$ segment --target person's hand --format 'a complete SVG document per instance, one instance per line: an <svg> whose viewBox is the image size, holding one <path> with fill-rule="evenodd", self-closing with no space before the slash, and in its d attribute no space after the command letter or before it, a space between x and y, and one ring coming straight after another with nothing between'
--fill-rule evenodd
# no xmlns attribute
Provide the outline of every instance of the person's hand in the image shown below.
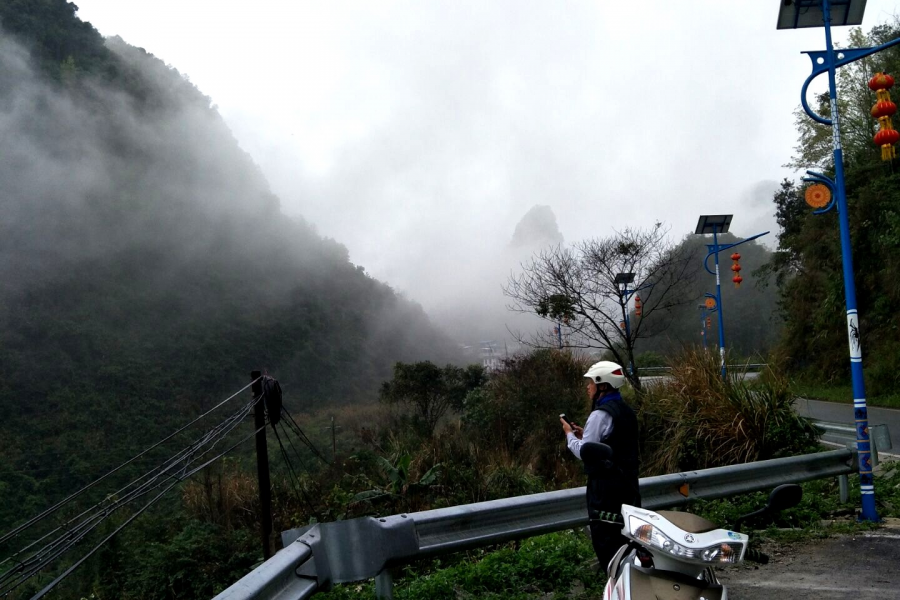
<svg viewBox="0 0 900 600"><path fill-rule="evenodd" d="M568 435L569 433L573 433L573 428L564 419L560 417L560 421L562 424L563 429L565 434Z"/></svg>
<svg viewBox="0 0 900 600"><path fill-rule="evenodd" d="M577 425L573 424L572 428L573 432L577 439L581 440L582 438L583 440L583 428Z"/></svg>

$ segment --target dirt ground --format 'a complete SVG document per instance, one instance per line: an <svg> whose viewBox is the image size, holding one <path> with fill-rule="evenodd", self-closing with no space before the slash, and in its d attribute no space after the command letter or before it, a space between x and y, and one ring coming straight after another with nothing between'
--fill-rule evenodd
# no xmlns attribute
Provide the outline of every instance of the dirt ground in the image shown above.
<svg viewBox="0 0 900 600"><path fill-rule="evenodd" d="M900 599L900 520L891 520L885 527L875 531L792 544L763 546L763 550L772 557L768 565L745 564L733 569L719 571L720 578L727 587L730 600L774 600L780 598L795 600L834 600L851 598L855 600L882 599Z"/></svg>

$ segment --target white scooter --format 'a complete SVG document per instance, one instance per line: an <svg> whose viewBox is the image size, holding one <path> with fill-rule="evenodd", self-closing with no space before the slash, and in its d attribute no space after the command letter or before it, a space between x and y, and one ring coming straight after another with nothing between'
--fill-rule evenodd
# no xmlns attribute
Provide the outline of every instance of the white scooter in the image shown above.
<svg viewBox="0 0 900 600"><path fill-rule="evenodd" d="M727 591L715 575L715 566L740 564L744 559L762 563L768 562L768 556L748 548L749 537L741 533L718 528L716 524L692 513L672 511L653 511L623 504L621 515L603 512L599 516L601 521L623 525L622 533L629 541L619 549L608 565L608 581L603 594L603 600L728 600ZM803 495L799 485L787 484L773 490L765 507L759 511L740 517L735 525L735 530L747 518L774 513L798 505ZM611 450L605 447L589 454L611 456Z"/></svg>

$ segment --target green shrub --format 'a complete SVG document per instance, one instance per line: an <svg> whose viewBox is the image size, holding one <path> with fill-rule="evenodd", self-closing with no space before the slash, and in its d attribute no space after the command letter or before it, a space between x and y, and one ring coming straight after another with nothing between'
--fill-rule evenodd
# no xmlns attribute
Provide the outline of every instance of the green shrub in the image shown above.
<svg viewBox="0 0 900 600"><path fill-rule="evenodd" d="M549 480L556 480L559 460L565 448L558 415L564 412L583 425L588 409L583 376L588 360L569 352L547 349L542 349L508 359L502 369L494 374L485 386L472 392L466 397L462 419L464 436L491 454L513 457L518 463L531 465L535 473Z"/></svg>

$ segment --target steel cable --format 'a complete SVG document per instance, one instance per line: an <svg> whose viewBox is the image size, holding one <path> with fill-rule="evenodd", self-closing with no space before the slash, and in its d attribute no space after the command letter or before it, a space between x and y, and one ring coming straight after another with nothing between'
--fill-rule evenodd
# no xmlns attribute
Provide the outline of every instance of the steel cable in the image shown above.
<svg viewBox="0 0 900 600"><path fill-rule="evenodd" d="M147 483L111 503L111 506L103 507L112 498L118 496L140 481L154 475L150 484L178 464L199 445L203 443L233 421L236 423L248 413L250 408L259 400L258 396L252 401L205 434L190 445L156 467L113 493L108 495L101 501L18 551L6 559L0 561L0 565L4 564L15 558L62 529L67 529L64 537L43 548L28 558L26 562L34 560L44 553L50 552L61 543L74 536L84 527L97 518L97 514L77 524L74 529L69 529L70 524L77 521L89 513L103 509L103 514L107 515L122 505L146 493ZM8 579L14 568L0 576L0 583Z"/></svg>
<svg viewBox="0 0 900 600"><path fill-rule="evenodd" d="M315 446L302 430L296 423L291 415L283 405L282 410L283 414L287 416L294 432L298 439L306 445L314 455L326 464L331 464Z"/></svg>
<svg viewBox="0 0 900 600"><path fill-rule="evenodd" d="M256 397L221 423L211 429L186 448L144 475L134 480L118 491L108 496L102 501L4 560L2 564L14 559L62 528L66 530L64 534L9 570L0 577L0 593L7 594L47 565L76 545L102 522L120 508L166 483L170 479L180 481L196 471L186 472L189 466L207 454L238 425L248 415L250 410L261 397ZM108 505L103 506L111 499L149 476L149 480ZM68 528L70 524L91 512L95 513L76 524L74 528ZM209 442L213 445L199 455L195 453ZM180 465L181 473L168 473ZM12 576L15 581L8 581Z"/></svg>
<svg viewBox="0 0 900 600"><path fill-rule="evenodd" d="M0 537L1 544L55 512L82 494L110 476L180 433L234 398L247 389L262 378L258 378L238 391L195 419L146 449L64 499Z"/></svg>
<svg viewBox="0 0 900 600"><path fill-rule="evenodd" d="M265 422L263 426L248 435L221 453L177 479L140 509L72 565L31 598L31 600L38 600L44 596L69 575L112 538L133 521L176 485L214 462L235 448L253 437L267 426Z"/></svg>
<svg viewBox="0 0 900 600"><path fill-rule="evenodd" d="M279 448L284 459L289 469L290 477L296 493L298 500L305 503L311 511L313 507L311 500L301 485L298 477L279 434L277 424L272 427L279 445Z"/></svg>

